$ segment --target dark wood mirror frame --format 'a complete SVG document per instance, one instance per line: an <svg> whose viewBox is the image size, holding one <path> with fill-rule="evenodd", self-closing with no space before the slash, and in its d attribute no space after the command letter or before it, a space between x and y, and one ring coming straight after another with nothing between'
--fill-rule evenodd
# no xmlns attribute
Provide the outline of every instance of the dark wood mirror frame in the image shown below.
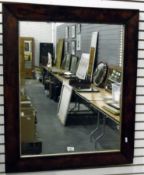
<svg viewBox="0 0 144 175"><path fill-rule="evenodd" d="M134 127L135 105L136 81L137 55L137 47L139 10L106 9L96 8L71 7L61 6L39 5L15 3L3 3L3 33L4 43L4 79L5 123L5 132L6 154L6 172L32 171L64 169L68 169L90 167L95 167L118 164L125 164L133 162L134 138ZM35 157L21 158L20 152L19 127L19 71L18 50L19 21L33 21L76 22L99 23L120 24L125 26L124 47L123 82L122 108L121 139L120 152L89 153L84 154L49 156L39 156Z"/></svg>

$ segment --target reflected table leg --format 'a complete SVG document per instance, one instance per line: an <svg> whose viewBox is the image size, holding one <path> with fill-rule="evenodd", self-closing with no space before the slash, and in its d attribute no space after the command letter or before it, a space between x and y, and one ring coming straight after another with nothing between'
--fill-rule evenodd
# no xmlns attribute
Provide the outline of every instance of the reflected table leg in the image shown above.
<svg viewBox="0 0 144 175"><path fill-rule="evenodd" d="M106 121L107 116L105 114L103 117L102 129L100 135L98 135L95 139L95 149L96 147L97 141L103 137L105 133Z"/></svg>
<svg viewBox="0 0 144 175"><path fill-rule="evenodd" d="M97 126L96 127L90 134L90 141L94 141L95 143L95 147L96 149L96 145L97 141L103 137L105 133L106 120L107 116L105 115L103 115L102 122L102 128L100 134L97 136L96 137L97 132L100 128L100 112L98 112L97 122Z"/></svg>
<svg viewBox="0 0 144 175"><path fill-rule="evenodd" d="M100 127L100 112L97 112L98 116L97 114L97 125L95 129L90 133L90 141L94 141L92 140L95 139L95 135L97 131Z"/></svg>

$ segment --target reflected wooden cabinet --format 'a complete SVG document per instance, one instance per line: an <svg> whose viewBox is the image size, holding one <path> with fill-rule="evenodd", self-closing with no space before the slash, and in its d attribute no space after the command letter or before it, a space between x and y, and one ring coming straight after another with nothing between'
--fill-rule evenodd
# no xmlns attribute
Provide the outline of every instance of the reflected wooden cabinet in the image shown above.
<svg viewBox="0 0 144 175"><path fill-rule="evenodd" d="M31 107L30 106L27 110L27 108L23 108L22 111L25 111L21 113L20 124L21 131L20 133L21 143L28 143L32 142L31 143L36 141L36 134L35 119L36 115L35 117L35 113ZM32 112L32 116L31 114Z"/></svg>
<svg viewBox="0 0 144 175"><path fill-rule="evenodd" d="M33 74L34 61L34 39L31 37L20 37L19 40L19 55L20 63L19 61L20 71L20 75L21 79L30 78L32 78Z"/></svg>
<svg viewBox="0 0 144 175"><path fill-rule="evenodd" d="M26 143L35 142L36 140L36 111L34 107L33 107L31 102L29 98L25 95L21 95L20 104L21 111L20 112L20 128L21 130L20 135L21 143Z"/></svg>

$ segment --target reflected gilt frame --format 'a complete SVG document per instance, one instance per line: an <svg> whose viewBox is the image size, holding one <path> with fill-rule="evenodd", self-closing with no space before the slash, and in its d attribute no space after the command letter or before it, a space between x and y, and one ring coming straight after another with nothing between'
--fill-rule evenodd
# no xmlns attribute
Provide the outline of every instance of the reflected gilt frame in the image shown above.
<svg viewBox="0 0 144 175"><path fill-rule="evenodd" d="M139 10L130 10L98 8L77 7L59 6L26 4L20 3L3 3L3 18L4 58L4 99L5 103L4 107L5 113L5 130L6 168L6 172L16 172L50 170L95 167L110 165L127 164L133 162L134 138L134 127L135 105L136 81L137 57L137 48L138 28ZM48 155L42 156L35 156L22 158L20 154L20 141L19 136L20 132L19 119L19 67L18 50L19 21L46 21L53 22L72 22L83 23L81 22L94 23L119 24L125 26L124 47L123 76L122 110L121 139L120 151L116 152L84 153L49 156Z"/></svg>

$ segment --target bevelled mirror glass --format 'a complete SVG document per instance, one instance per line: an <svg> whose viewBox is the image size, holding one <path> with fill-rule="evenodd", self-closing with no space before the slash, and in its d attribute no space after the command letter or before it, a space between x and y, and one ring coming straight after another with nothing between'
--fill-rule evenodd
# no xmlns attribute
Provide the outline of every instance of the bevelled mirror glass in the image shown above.
<svg viewBox="0 0 144 175"><path fill-rule="evenodd" d="M40 5L3 3L4 19L4 53L5 99L6 130L6 163L8 172L21 171L27 171L68 168L89 167L104 165L126 163L131 163L133 159L135 99L136 73L137 49L138 11L134 10L101 9L93 8L71 7Z"/></svg>

